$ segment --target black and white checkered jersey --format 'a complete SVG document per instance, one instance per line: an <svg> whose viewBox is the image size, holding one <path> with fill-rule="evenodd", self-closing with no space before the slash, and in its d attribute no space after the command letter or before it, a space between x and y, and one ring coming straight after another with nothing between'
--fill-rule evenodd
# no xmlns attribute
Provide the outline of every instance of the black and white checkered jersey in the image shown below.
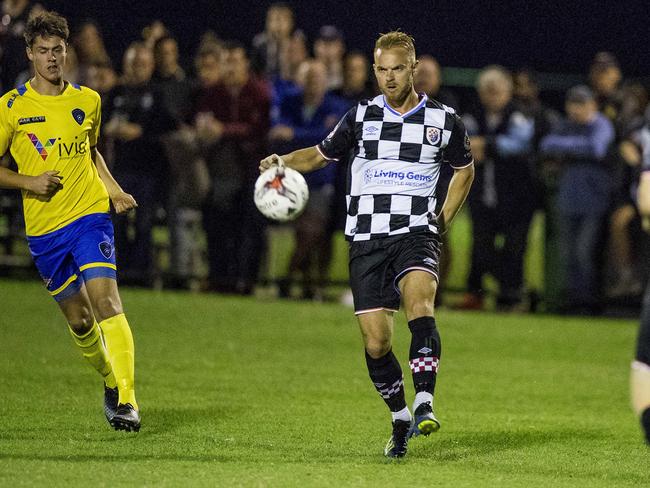
<svg viewBox="0 0 650 488"><path fill-rule="evenodd" d="M348 170L346 238L351 241L362 241L427 230L438 232L434 215L435 203L435 189L442 164L449 164L456 169L471 165L472 157L468 138L464 125L453 109L422 95L418 105L405 114L400 114L387 104L383 95L362 101L342 118L332 132L316 147L327 160L345 159L353 154Z"/></svg>

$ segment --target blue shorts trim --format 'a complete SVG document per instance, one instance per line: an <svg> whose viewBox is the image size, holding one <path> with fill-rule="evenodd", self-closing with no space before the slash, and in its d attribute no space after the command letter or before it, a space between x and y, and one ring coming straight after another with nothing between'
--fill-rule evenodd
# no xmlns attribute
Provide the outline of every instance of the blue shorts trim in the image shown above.
<svg viewBox="0 0 650 488"><path fill-rule="evenodd" d="M113 226L108 213L96 213L87 215L56 231L40 236L28 236L27 241L36 266L50 293L57 302L78 293L84 282L96 278L105 278L116 279L116 268Z"/></svg>

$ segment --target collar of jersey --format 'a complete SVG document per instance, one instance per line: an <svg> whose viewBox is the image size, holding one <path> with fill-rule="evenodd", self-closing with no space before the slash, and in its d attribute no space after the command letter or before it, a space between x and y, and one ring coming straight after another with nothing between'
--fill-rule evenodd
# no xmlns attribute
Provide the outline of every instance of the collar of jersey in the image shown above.
<svg viewBox="0 0 650 488"><path fill-rule="evenodd" d="M40 98L51 99L60 96L67 95L72 87L72 83L67 80L64 90L58 95L53 96L41 94L34 89L31 85L31 80L27 80L24 84L27 93L31 94L33 96Z"/></svg>
<svg viewBox="0 0 650 488"><path fill-rule="evenodd" d="M423 92L421 101L412 109L405 113L401 114L390 106L387 102L384 95L382 95L384 106L392 113L400 117L405 118L409 116L417 111L425 105L428 98L426 94Z"/></svg>

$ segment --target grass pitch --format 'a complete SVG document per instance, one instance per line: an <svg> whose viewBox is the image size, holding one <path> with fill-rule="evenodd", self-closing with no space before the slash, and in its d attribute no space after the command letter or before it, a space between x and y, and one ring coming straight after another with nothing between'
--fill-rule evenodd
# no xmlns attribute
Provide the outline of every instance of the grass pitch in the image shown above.
<svg viewBox="0 0 650 488"><path fill-rule="evenodd" d="M135 336L138 397L143 417L143 427L138 435L112 431L102 416L102 383L73 346L60 313L39 283L0 281L0 486L428 486L647 486L650 451L643 445L637 423L628 405L627 379L637 325L634 321L583 319L439 311L437 317L443 340L443 350L435 410L443 425L440 433L411 441L407 458L394 463L384 458L381 452L390 432L388 412L368 379L359 335L351 310L338 305L272 301L189 294L126 290L121 292ZM407 374L408 330L402 314L397 319L395 349ZM406 374L409 404L413 396L410 375Z"/></svg>

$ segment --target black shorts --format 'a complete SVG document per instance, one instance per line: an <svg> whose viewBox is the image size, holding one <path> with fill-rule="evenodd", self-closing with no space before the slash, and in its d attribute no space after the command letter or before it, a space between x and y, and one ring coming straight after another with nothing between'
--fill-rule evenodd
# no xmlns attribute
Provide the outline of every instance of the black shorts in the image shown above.
<svg viewBox="0 0 650 488"><path fill-rule="evenodd" d="M439 235L429 232L423 232L366 241L352 242L350 246L350 282L354 300L355 314L384 309L392 311L399 310L400 302L399 281L408 271L419 270L431 273L437 281L441 243Z"/></svg>
<svg viewBox="0 0 650 488"><path fill-rule="evenodd" d="M646 286L643 303L643 306L641 316L641 322L637 342L636 361L640 362L650 367L650 281Z"/></svg>

